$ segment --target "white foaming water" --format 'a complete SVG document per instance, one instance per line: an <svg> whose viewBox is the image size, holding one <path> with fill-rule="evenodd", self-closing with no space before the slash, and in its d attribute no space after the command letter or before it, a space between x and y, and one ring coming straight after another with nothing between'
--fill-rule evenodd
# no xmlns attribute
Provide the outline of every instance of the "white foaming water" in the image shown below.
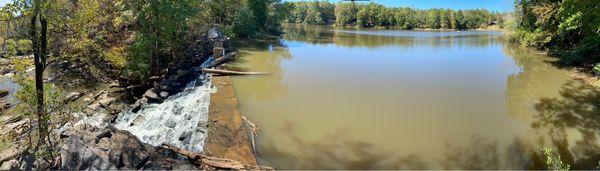
<svg viewBox="0 0 600 171"><path fill-rule="evenodd" d="M145 105L136 113L125 111L120 114L115 123L115 127L122 130L127 130L139 138L142 142L157 146L163 144L169 144L195 152L202 152L207 131L208 119L208 113L210 101L210 94L215 92L215 88L213 88L210 82L210 76L203 75L198 81L193 81L187 85L184 91L170 97L160 104L151 104ZM197 84L203 84L198 87Z"/></svg>

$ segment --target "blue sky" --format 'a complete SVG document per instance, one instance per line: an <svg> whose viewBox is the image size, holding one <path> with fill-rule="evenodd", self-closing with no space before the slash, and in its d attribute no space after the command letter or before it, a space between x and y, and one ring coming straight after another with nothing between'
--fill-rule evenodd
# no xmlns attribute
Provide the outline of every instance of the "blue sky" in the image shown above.
<svg viewBox="0 0 600 171"><path fill-rule="evenodd" d="M513 0L371 0L371 2L382 4L386 6L397 7L411 7L421 9L440 8L463 9L467 9L484 8L489 10L503 12L508 11L513 9ZM329 2L338 2L341 0L329 0ZM306 1L304 0L283 0L286 1Z"/></svg>
<svg viewBox="0 0 600 171"><path fill-rule="evenodd" d="M0 0L0 6L4 6L6 4L10 2L13 2L13 0Z"/></svg>
<svg viewBox="0 0 600 171"><path fill-rule="evenodd" d="M422 9L439 8L464 9L484 8L490 10L504 12L512 9L513 0L372 0L372 1L386 6L397 7L410 7ZM0 6L12 1L14 0L0 0ZM332 2L338 3L341 0L328 0ZM286 1L303 1L301 0L283 0Z"/></svg>

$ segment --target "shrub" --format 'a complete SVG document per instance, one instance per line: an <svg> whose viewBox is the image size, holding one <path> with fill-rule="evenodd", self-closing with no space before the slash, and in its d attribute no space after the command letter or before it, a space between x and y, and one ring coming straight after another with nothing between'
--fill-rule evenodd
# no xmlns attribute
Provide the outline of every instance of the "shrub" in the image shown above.
<svg viewBox="0 0 600 171"><path fill-rule="evenodd" d="M18 54L24 55L29 54L32 50L32 44L31 40L26 39L22 39L17 42L18 46L17 51L18 49Z"/></svg>
<svg viewBox="0 0 600 171"><path fill-rule="evenodd" d="M15 40L11 39L7 39L5 42L5 52L7 56L13 56L17 54L17 44Z"/></svg>
<svg viewBox="0 0 600 171"><path fill-rule="evenodd" d="M141 80L146 80L148 76L149 72L149 61L151 53L149 49L151 49L151 42L143 36L138 36L132 45L130 45L128 51L127 56L127 60L125 71L126 75L137 78Z"/></svg>
<svg viewBox="0 0 600 171"><path fill-rule="evenodd" d="M556 155L553 153L553 149L548 147L544 147L541 149L546 157L546 163L549 170L568 170L570 169L570 165L562 161L560 156Z"/></svg>
<svg viewBox="0 0 600 171"><path fill-rule="evenodd" d="M594 68L593 69L593 70L596 75L600 75L600 63L596 64Z"/></svg>

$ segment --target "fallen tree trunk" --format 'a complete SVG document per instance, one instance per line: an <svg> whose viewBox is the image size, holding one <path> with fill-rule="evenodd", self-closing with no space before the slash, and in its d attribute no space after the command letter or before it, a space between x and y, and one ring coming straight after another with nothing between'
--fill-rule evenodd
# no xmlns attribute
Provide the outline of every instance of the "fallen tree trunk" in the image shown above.
<svg viewBox="0 0 600 171"><path fill-rule="evenodd" d="M206 73L216 74L223 75L269 75L269 73L261 72L252 72L234 71L218 69L214 69L204 68L201 70Z"/></svg>
<svg viewBox="0 0 600 171"><path fill-rule="evenodd" d="M188 158L188 159L196 164L200 165L214 168L219 169L245 170L274 170L273 168L261 166L253 165L246 165L238 161L222 158L206 156L201 154L192 152L187 150L170 145L166 144L163 144L163 147L173 151L182 155Z"/></svg>
<svg viewBox="0 0 600 171"><path fill-rule="evenodd" d="M230 52L232 53L229 53L223 56L216 59L208 66L206 67L208 68L212 68L222 64L223 63L228 60L233 59L231 58L235 57L236 53L234 52Z"/></svg>
<svg viewBox="0 0 600 171"><path fill-rule="evenodd" d="M252 148L253 146L253 151L255 154L255 155L259 153L257 152L255 144L255 139L258 134L258 130L259 130L257 125L253 123L248 119L244 116L241 116L242 119L246 121L248 125L251 129L251 134L253 135L249 138L251 138Z"/></svg>

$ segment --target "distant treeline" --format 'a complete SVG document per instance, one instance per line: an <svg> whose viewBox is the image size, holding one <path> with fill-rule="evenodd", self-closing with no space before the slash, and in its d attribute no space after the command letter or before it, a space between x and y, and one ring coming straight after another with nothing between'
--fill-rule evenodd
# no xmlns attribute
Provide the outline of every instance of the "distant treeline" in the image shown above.
<svg viewBox="0 0 600 171"><path fill-rule="evenodd" d="M503 20L503 15L497 12L493 12L483 9L462 10L442 9L431 9L423 10L406 7L386 7L380 4L374 3L368 3L342 2L335 4L325 1L303 1L299 2L287 2L285 6L287 7L286 22L291 23L322 24L334 24L338 26L356 26L365 28L376 27L393 27L405 29L454 29L459 30L483 28L494 25L502 26Z"/></svg>

